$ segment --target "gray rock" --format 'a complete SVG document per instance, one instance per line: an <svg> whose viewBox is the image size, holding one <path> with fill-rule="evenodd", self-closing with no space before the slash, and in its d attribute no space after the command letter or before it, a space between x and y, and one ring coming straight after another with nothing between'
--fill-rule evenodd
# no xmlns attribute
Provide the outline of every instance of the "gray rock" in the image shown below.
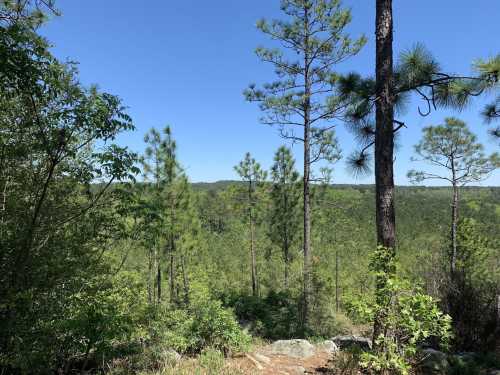
<svg viewBox="0 0 500 375"><path fill-rule="evenodd" d="M302 375L306 373L306 371L304 367L300 366L288 366L284 368L285 372L290 375Z"/></svg>
<svg viewBox="0 0 500 375"><path fill-rule="evenodd" d="M372 347L372 343L370 339L364 337L348 335L343 336L336 336L331 339L337 346L338 348L342 349L346 349L354 347L358 347L363 350L370 350Z"/></svg>
<svg viewBox="0 0 500 375"><path fill-rule="evenodd" d="M174 350L170 349L165 349L167 350L162 351L160 355L163 362L171 364L174 364L181 360L181 355Z"/></svg>
<svg viewBox="0 0 500 375"><path fill-rule="evenodd" d="M432 349L423 349L422 352L422 360L420 366L424 373L425 374L445 374L449 369L450 365L446 354L440 351Z"/></svg>
<svg viewBox="0 0 500 375"><path fill-rule="evenodd" d="M271 346L271 350L272 354L277 354L284 355L297 358L306 358L311 356L315 354L315 347L306 340L300 339L293 339L291 340L281 340L274 342Z"/></svg>
<svg viewBox="0 0 500 375"><path fill-rule="evenodd" d="M500 375L500 370L492 370L487 374L490 375Z"/></svg>
<svg viewBox="0 0 500 375"><path fill-rule="evenodd" d="M262 354L258 353L254 353L254 358L260 362L267 364L269 364L271 361L272 360L268 357Z"/></svg>
<svg viewBox="0 0 500 375"><path fill-rule="evenodd" d="M331 340L326 340L316 345L317 349L317 350L333 354L339 351L339 349L337 345Z"/></svg>

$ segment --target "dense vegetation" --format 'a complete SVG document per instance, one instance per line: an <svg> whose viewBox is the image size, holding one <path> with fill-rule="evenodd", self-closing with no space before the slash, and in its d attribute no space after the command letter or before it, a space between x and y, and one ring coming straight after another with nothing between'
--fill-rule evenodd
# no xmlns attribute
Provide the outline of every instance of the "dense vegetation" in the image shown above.
<svg viewBox="0 0 500 375"><path fill-rule="evenodd" d="M378 175L377 185L332 185L330 164L341 158L330 120L344 121L360 136L361 152L351 157L351 164L365 171L370 147L380 148L373 122L373 97L380 89L373 80L354 75L341 76L334 72L336 62L355 56L364 43L364 37L352 42L342 31L352 16L336 1L284 1L283 10L294 23L259 22L260 30L291 45L304 59L299 63L285 61L280 51L259 49L258 56L278 67L280 81L258 89L253 84L245 93L248 100L260 102L266 122L279 126L284 139L299 138L282 126L303 126L305 160L302 176L286 144L276 151L272 168L266 172L248 152L235 168L242 180L192 184L176 155L175 126L149 130L144 139L146 151L141 156L114 142L118 135L135 127L119 97L80 84L76 64L59 62L49 51L47 42L36 32L46 13L56 13L52 1L4 1L0 2L0 373L67 373L90 370L128 373L155 370L179 353L215 360L248 350L253 338L331 337L341 333L361 333L374 336L375 350L360 357L359 365L374 373L408 373L423 344L455 350L491 352L498 343L497 297L500 293L500 187L463 187L487 177L498 165L498 154L486 155L465 123L457 119L446 119L445 124L427 127L415 153L452 171L452 178L414 171L409 174L418 181L437 177L451 182L451 187L397 187L392 195L392 138L385 144L391 152L375 159L377 174L384 163L390 177ZM465 105L469 94L498 88L499 57L477 64L478 75L472 78L452 77L440 72L420 46L401 57L390 103L419 87L436 89L436 98L423 97L444 106ZM405 125L391 121L390 138ZM485 113L493 120L497 112L490 105ZM316 161L326 162L319 171L311 167ZM306 27L307 41L302 44L301 27ZM381 192L379 182L391 180L390 184ZM307 29L311 18L319 29ZM305 122L296 124L296 111ZM316 35L324 32L331 37L323 39Z"/></svg>

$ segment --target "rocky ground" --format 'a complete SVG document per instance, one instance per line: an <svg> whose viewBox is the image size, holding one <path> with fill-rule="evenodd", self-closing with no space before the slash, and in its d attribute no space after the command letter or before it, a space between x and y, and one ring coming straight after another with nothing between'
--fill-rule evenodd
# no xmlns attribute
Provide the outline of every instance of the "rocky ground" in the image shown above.
<svg viewBox="0 0 500 375"><path fill-rule="evenodd" d="M229 364L230 367L236 369L245 374L278 375L276 374L287 375L310 374L323 374L327 373L328 363L332 359L332 355L325 351L319 351L310 356L300 358L287 355L274 353L267 348L264 348L256 352L251 353L239 358L234 358Z"/></svg>
<svg viewBox="0 0 500 375"><path fill-rule="evenodd" d="M305 340L298 340L281 340L260 348L253 352L238 358L234 358L229 362L228 366L239 372L250 375L256 374L263 375L299 375L306 374L334 374L330 370L332 361L335 353L339 352L339 345L330 340L324 341L314 345Z"/></svg>
<svg viewBox="0 0 500 375"><path fill-rule="evenodd" d="M343 373L352 374L357 372L351 368L346 373L339 369L338 362L342 360L345 349L351 346L357 346L364 349L371 348L371 341L365 338L354 336L339 336L313 345L306 340L280 340L268 345L260 347L252 352L230 360L225 364L229 374L233 373L248 375L292 375L315 374L331 375ZM420 371L424 374L432 375L449 373L451 369L450 363L459 361L466 362L472 360L474 353L447 354L431 349L426 349L422 351L425 356L422 362ZM484 368L476 370L478 375L500 375L500 370ZM467 374L477 373L467 370ZM459 374L455 370L450 372Z"/></svg>

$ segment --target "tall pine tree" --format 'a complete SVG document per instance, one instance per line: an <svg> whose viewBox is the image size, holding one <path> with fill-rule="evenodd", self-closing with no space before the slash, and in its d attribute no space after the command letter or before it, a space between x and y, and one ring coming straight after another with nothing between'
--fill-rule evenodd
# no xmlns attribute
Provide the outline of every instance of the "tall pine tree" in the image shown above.
<svg viewBox="0 0 500 375"><path fill-rule="evenodd" d="M176 144L172 136L170 127L166 126L161 133L153 128L146 135L144 139L147 145L142 161L144 178L145 182L150 184L150 189L146 190L145 202L147 209L145 213L149 221L148 237L151 242L149 247L150 291L150 300L155 299L158 304L162 298L162 267L165 257L165 253L168 253L169 263L169 274L170 296L171 300L175 300L174 291L175 267L174 269L175 235L175 206L176 194L173 185L179 173L179 167L176 157ZM156 287L152 294L152 285Z"/></svg>
<svg viewBox="0 0 500 375"><path fill-rule="evenodd" d="M251 273L252 294L256 297L259 293L259 286L256 260L255 237L255 203L256 205L255 192L256 188L266 179L267 173L261 169L260 164L247 152L244 159L236 166L234 167L236 171L247 185L247 205L248 219L250 238Z"/></svg>
<svg viewBox="0 0 500 375"><path fill-rule="evenodd" d="M303 278L303 327L307 329L312 288L311 209L310 185L315 179L312 172L313 164L320 161L334 162L339 159L340 154L333 131L335 121L343 118L348 102L341 96L337 95L336 85L338 77L334 70L336 65L357 54L365 43L364 36L353 41L344 30L351 21L351 11L342 8L340 0L281 0L281 9L288 20L259 21L257 25L262 32L280 43L282 49L272 49L260 47L255 51L261 60L272 65L278 77L277 81L263 85L260 89L252 84L245 92L247 100L260 103L260 108L266 114L262 119L262 123L277 126L282 137L303 144L303 249L304 255Z"/></svg>

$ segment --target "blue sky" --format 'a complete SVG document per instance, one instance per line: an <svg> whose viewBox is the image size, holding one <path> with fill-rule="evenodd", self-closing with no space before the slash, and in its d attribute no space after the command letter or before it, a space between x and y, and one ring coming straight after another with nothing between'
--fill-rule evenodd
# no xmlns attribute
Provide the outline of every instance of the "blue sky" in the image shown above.
<svg viewBox="0 0 500 375"><path fill-rule="evenodd" d="M217 0L213 1L191 0L153 0L143 1L121 0L59 0L57 4L63 16L54 18L41 31L54 46L53 51L58 58L78 61L81 80L85 85L96 83L103 90L121 96L138 130L120 137L119 142L138 152L144 150L143 135L152 127L171 126L179 147L179 158L192 181L212 181L237 178L233 168L248 150L267 169L271 164L274 151L283 143L276 130L259 123L260 112L255 104L245 102L241 91L251 82L260 83L274 79L272 68L258 60L254 53L255 46L270 44L266 37L260 34L254 25L259 18L280 18L279 0ZM498 0L459 1L455 0L394 0L395 29L394 44L396 54L418 42L424 43L440 62L447 72L469 73L472 60L490 57L500 52L498 37L500 30ZM488 136L478 114L484 100L480 99L469 109L459 114L448 111L439 111L425 118L419 116L416 110L418 103L414 101L403 118L408 125L399 141L395 177L397 184L407 184L406 171L419 165L410 162L412 146L419 140L422 126L439 123L447 116L456 115L469 123L489 153L498 150L498 144ZM340 71L357 71L366 75L374 75L374 0L345 0L344 5L352 9L353 19L348 31L354 37L365 33L369 41L360 54L339 67ZM344 161L334 165L334 183L373 183L373 176L355 180L346 169ZM348 155L355 147L352 135L339 123L337 133L344 155ZM498 172L481 184L500 186L500 173ZM299 167L302 163L300 144L293 147Z"/></svg>

